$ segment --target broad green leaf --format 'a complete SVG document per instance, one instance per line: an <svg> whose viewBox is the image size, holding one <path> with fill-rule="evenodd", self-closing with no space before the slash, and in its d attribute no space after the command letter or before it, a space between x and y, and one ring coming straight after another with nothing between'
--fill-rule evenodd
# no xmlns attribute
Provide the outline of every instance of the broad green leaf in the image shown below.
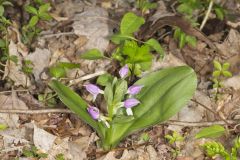
<svg viewBox="0 0 240 160"><path fill-rule="evenodd" d="M152 38L150 39L145 43L147 44L162 56L164 56L164 51L162 47L158 41L156 39Z"/></svg>
<svg viewBox="0 0 240 160"><path fill-rule="evenodd" d="M29 27L33 27L37 24L39 19L38 16L35 16L31 17L31 18L28 24Z"/></svg>
<svg viewBox="0 0 240 160"><path fill-rule="evenodd" d="M218 61L214 60L213 62L214 68L220 71L222 70L222 66L221 65Z"/></svg>
<svg viewBox="0 0 240 160"><path fill-rule="evenodd" d="M0 6L0 16L3 16L4 12L4 8L1 4Z"/></svg>
<svg viewBox="0 0 240 160"><path fill-rule="evenodd" d="M232 73L228 71L222 71L222 74L226 77L232 77Z"/></svg>
<svg viewBox="0 0 240 160"><path fill-rule="evenodd" d="M58 96L63 103L68 107L75 113L85 122L95 129L101 137L102 135L103 137L104 128L101 128L101 132L97 121L93 120L87 111L87 103L77 94L68 87L64 85L56 80L52 80L49 85L58 95Z"/></svg>
<svg viewBox="0 0 240 160"><path fill-rule="evenodd" d="M225 128L220 125L212 125L214 126L207 127L203 129L196 134L195 138L199 139L200 138L216 138L222 136L225 132Z"/></svg>
<svg viewBox="0 0 240 160"><path fill-rule="evenodd" d="M107 130L106 138L104 139L103 144L104 148L108 149L116 146L122 138L133 132L167 120L181 110L182 107L184 107L194 94L196 88L197 82L196 75L192 69L185 66L170 68L161 70L157 72L152 73L146 76L135 83L139 85L144 85L144 87L139 95L135 97L140 100L141 104L133 108L134 118L131 122L114 124L111 128Z"/></svg>
<svg viewBox="0 0 240 160"><path fill-rule="evenodd" d="M39 13L39 15L40 19L44 20L49 21L52 19L51 15L45 12L43 12Z"/></svg>
<svg viewBox="0 0 240 160"><path fill-rule="evenodd" d="M129 12L124 15L120 25L120 28L121 34L130 35L135 32L140 28L140 26L144 24L145 22L144 18L137 16L133 13L131 12Z"/></svg>
<svg viewBox="0 0 240 160"><path fill-rule="evenodd" d="M50 75L53 77L57 78L61 78L66 76L66 71L63 67L53 66L55 67L50 67L49 70Z"/></svg>
<svg viewBox="0 0 240 160"><path fill-rule="evenodd" d="M28 5L24 7L25 11L32 14L37 15L38 15L38 13L37 9L32 6Z"/></svg>
<svg viewBox="0 0 240 160"><path fill-rule="evenodd" d="M95 60L104 58L104 56L102 52L97 49L93 49L89 50L86 52L80 55L80 58L85 59L91 60Z"/></svg>

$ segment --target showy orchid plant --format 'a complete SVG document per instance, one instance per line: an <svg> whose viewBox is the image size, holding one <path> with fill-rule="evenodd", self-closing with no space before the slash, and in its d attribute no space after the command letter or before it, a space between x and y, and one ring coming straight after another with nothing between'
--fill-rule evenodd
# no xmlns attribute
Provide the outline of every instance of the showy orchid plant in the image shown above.
<svg viewBox="0 0 240 160"><path fill-rule="evenodd" d="M92 96L92 102L86 102L77 94L68 87L56 80L51 81L50 86L55 90L62 102L80 117L84 121L94 128L100 138L103 149L108 150L116 147L121 140L128 135L133 132L156 124L167 120L178 112L183 107L184 107L193 95L196 88L196 84L197 82L195 73L190 67L184 66L165 69L155 72L149 74L137 81L133 85L129 86L126 80L129 74L129 67L126 65L119 70L119 78L115 77L112 77L101 87L94 84L87 84L83 86ZM98 96L100 98L104 97L106 104L105 108L106 112L101 111L99 106L96 105L95 101Z"/></svg>

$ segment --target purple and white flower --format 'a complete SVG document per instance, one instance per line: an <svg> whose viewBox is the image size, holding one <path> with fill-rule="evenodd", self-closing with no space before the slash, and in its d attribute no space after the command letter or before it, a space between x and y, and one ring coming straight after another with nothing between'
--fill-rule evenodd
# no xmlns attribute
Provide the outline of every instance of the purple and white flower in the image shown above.
<svg viewBox="0 0 240 160"><path fill-rule="evenodd" d="M87 91L93 95L93 100L94 102L98 94L104 94L104 91L102 90L97 86L93 84L86 84L88 85L84 85Z"/></svg>
<svg viewBox="0 0 240 160"><path fill-rule="evenodd" d="M126 109L127 115L133 115L132 109L131 108L138 105L140 102L140 101L134 98L130 98L124 101L124 106Z"/></svg>
<svg viewBox="0 0 240 160"><path fill-rule="evenodd" d="M127 77L129 70L127 63L126 65L121 68L119 72L120 77L123 78Z"/></svg>
<svg viewBox="0 0 240 160"><path fill-rule="evenodd" d="M138 94L144 86L142 85L132 85L132 86L128 88L127 94L134 95Z"/></svg>
<svg viewBox="0 0 240 160"><path fill-rule="evenodd" d="M90 106L90 104L87 109L87 110L91 117L95 120L99 120L100 116L100 112L98 108L94 106Z"/></svg>

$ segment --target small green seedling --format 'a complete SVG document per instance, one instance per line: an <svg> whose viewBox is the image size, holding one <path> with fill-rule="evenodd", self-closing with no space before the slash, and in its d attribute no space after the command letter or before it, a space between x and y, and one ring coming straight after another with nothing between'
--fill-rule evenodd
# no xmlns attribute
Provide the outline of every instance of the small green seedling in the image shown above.
<svg viewBox="0 0 240 160"><path fill-rule="evenodd" d="M171 134L173 135L166 135L165 138L167 139L169 144L173 146L173 150L172 151L173 157L177 157L180 153L180 149L181 150L179 146L176 145L176 142L182 142L184 139L184 137L177 132L175 131Z"/></svg>
<svg viewBox="0 0 240 160"><path fill-rule="evenodd" d="M139 76L143 70L144 71L145 71L151 67L153 58L152 52L154 51L160 54L160 58L164 58L164 51L163 49L157 40L152 38L145 42L140 41L138 40L134 37L134 33L138 31L139 29L145 22L144 18L138 16L131 12L127 12L123 17L121 21L119 33L115 34L111 37L111 41L117 45L118 45L111 58L106 57L103 53L102 53L96 49L93 49L88 51L84 53L80 56L81 58L90 60L94 60L102 58L106 58L112 60L112 59L116 60L120 62L121 66L128 65L131 71L131 75L135 75Z"/></svg>
<svg viewBox="0 0 240 160"><path fill-rule="evenodd" d="M142 13L143 14L147 13L150 9L154 9L157 8L157 3L148 2L150 1L148 0L137 0L136 3L136 7L140 9Z"/></svg>
<svg viewBox="0 0 240 160"><path fill-rule="evenodd" d="M22 152L23 156L30 158L35 158L39 159L43 158L47 158L49 156L45 153L43 153L39 152L39 150L34 146L29 147L31 148L23 149L23 154Z"/></svg>
<svg viewBox="0 0 240 160"><path fill-rule="evenodd" d="M39 94L38 96L38 100L43 103L47 106L52 107L56 106L57 102L56 101L55 95L52 93L46 93L42 94Z"/></svg>
<svg viewBox="0 0 240 160"><path fill-rule="evenodd" d="M64 155L65 154L59 153L61 154L57 154L55 157L56 160L65 160Z"/></svg>
<svg viewBox="0 0 240 160"><path fill-rule="evenodd" d="M226 62L226 63L221 64L221 63L215 60L213 61L214 69L214 70L212 74L213 80L212 78L213 84L213 88L215 89L214 96L215 100L217 100L221 97L220 96L219 90L224 87L222 83L223 80L227 78L232 77L232 73L229 71L230 65L230 64Z"/></svg>
<svg viewBox="0 0 240 160"><path fill-rule="evenodd" d="M219 156L225 159L226 160L237 160L239 158L238 155L238 151L240 147L240 138L238 137L237 137L232 148L231 147L231 152L229 153L221 143L214 141L207 142L202 146L204 150L205 152L206 150L207 155L212 158L217 157L215 156Z"/></svg>
<svg viewBox="0 0 240 160"><path fill-rule="evenodd" d="M193 47L196 47L197 41L196 37L195 37L188 35L181 30L181 29L177 27L174 32L174 39L178 41L179 48L181 49L187 44Z"/></svg>
<svg viewBox="0 0 240 160"><path fill-rule="evenodd" d="M2 131L8 128L9 127L5 124L1 124L0 122L0 131Z"/></svg>
<svg viewBox="0 0 240 160"><path fill-rule="evenodd" d="M30 75L32 74L33 70L33 65L32 61L28 60L24 60L23 63L22 70L25 74Z"/></svg>
<svg viewBox="0 0 240 160"><path fill-rule="evenodd" d="M145 132L141 134L140 139L141 140L145 142L148 142L150 139L150 137L148 133L146 132Z"/></svg>
<svg viewBox="0 0 240 160"><path fill-rule="evenodd" d="M41 27L40 29L37 25L40 20L43 21L50 21L52 18L50 14L49 13L49 9L51 8L50 3L44 3L41 1L42 2L41 4L39 0L39 7L35 7L30 5L28 5L24 7L25 11L32 15L33 15L30 19L28 23L22 27L22 32L23 38L22 36L23 43L30 45L33 40L34 39L38 36L41 31Z"/></svg>

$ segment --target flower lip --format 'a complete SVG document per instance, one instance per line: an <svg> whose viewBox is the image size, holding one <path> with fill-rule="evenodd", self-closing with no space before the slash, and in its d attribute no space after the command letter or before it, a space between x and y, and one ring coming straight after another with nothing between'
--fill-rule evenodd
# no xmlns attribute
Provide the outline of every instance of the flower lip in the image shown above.
<svg viewBox="0 0 240 160"><path fill-rule="evenodd" d="M144 86L142 85L133 85L129 87L127 93L131 95L135 95L139 93Z"/></svg>
<svg viewBox="0 0 240 160"><path fill-rule="evenodd" d="M124 107L127 108L131 108L139 104L140 102L140 101L134 98L130 98L124 101Z"/></svg>
<svg viewBox="0 0 240 160"><path fill-rule="evenodd" d="M100 113L98 108L97 107L88 105L88 106L87 110L90 115L94 120L98 120L100 117Z"/></svg>
<svg viewBox="0 0 240 160"><path fill-rule="evenodd" d="M122 67L119 71L119 74L121 78L125 78L128 74L129 70L127 63L126 65Z"/></svg>

